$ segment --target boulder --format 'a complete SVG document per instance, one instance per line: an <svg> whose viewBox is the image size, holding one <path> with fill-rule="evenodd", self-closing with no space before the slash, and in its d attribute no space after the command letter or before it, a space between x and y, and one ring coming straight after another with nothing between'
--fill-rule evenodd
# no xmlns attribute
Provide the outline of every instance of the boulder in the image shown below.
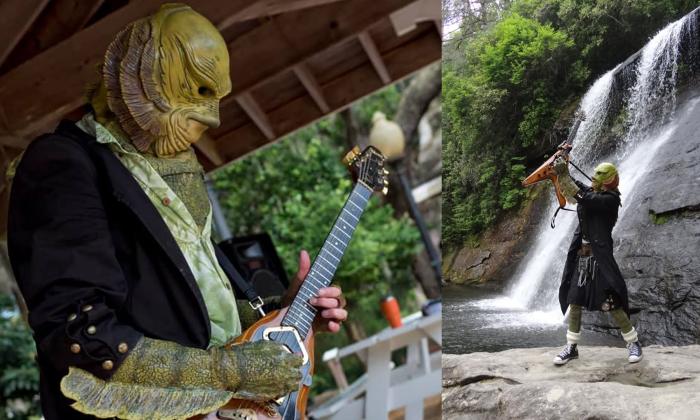
<svg viewBox="0 0 700 420"><path fill-rule="evenodd" d="M604 419L629 420L669 418L676 420L697 419L700 408L700 344L681 347L652 346L644 348L644 360L633 365L627 362L627 350L623 348L601 347L583 347L579 349L580 358L562 366L553 366L552 359L561 348L540 348L516 349L493 353L475 353L460 355L443 355L443 419Z"/></svg>

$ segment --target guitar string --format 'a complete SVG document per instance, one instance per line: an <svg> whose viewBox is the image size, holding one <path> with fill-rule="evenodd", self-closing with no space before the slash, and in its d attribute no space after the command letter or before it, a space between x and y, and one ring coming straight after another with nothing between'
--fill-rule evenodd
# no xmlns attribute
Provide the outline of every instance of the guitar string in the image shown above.
<svg viewBox="0 0 700 420"><path fill-rule="evenodd" d="M331 230L332 235L333 230L341 221L349 225L351 228L350 236L353 234L356 227L359 222L359 219L364 211L365 208L369 199L369 196L366 200L361 194L359 194L359 190L358 186L360 185L358 181L356 186L351 193L348 199L348 201L345 205L338 218L338 219ZM360 211L357 217L357 221L353 225L349 224L344 220L342 220L342 212L348 207L348 203L354 204ZM288 395L285 401L285 406L281 414L284 420L286 419L290 409L292 405L289 399L289 395L300 392L298 391L294 391ZM351 200L357 191L359 196L365 200L362 200L362 206L357 206L358 205ZM362 165L360 171L360 179L364 179L364 176L366 176L366 169L367 171L366 165ZM348 237L348 242L346 243L336 237L343 245L343 253L338 257L342 258L344 251L348 244L351 236ZM338 258L338 264L335 264L335 267L331 266L332 272L329 271L329 274L334 275L337 265L341 262ZM290 334L285 334L286 338L285 337L284 343L289 346L292 345L288 342ZM322 251L326 248L324 244L318 254L321 255ZM296 401L294 401L294 408L296 412ZM316 265L316 259L313 264ZM371 196L371 189L369 192ZM290 305L290 312L292 308ZM299 343L303 346L305 344ZM321 265L320 261L319 263L320 267ZM302 382L303 380L306 378L302 378ZM347 211L352 214L349 210ZM305 334L309 333L307 331ZM295 344L297 343L292 343Z"/></svg>

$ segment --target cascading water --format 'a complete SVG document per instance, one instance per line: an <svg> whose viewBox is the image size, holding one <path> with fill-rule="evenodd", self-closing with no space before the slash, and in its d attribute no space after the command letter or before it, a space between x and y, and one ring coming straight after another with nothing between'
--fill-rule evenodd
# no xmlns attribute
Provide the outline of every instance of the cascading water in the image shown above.
<svg viewBox="0 0 700 420"><path fill-rule="evenodd" d="M697 15L694 11L679 20L668 25L649 41L642 50L640 58L636 68L636 82L631 91L628 105L627 134L624 139L626 147L621 148L622 154L631 153L634 145L649 137L649 132L672 119L676 106L676 88L679 64L680 44L683 36L692 36L692 32L697 29ZM687 54L696 54L698 50L694 49Z"/></svg>
<svg viewBox="0 0 700 420"><path fill-rule="evenodd" d="M571 155L584 171L590 172L593 166L603 158L615 162L624 162L619 166L623 204L627 201L627 195L644 175L644 171L656 150L671 137L675 128L673 118L676 107L676 87L679 64L680 46L682 38L697 31L697 10L661 30L643 48L636 63L634 84L629 91L625 92L627 117L624 125L626 133L621 144L617 145L613 155L601 156L601 149L597 143L608 118L614 80L620 66L606 73L595 82L582 99L580 109L586 114L586 120L582 122L574 140ZM519 267L505 296L495 299L487 299L474 302L475 306L490 310L503 309L502 317L492 317L491 327L534 325L560 325L562 320L558 299L558 288L570 237L577 222L574 212L560 212L555 230L549 227L549 215L545 215L539 223L537 236ZM553 193L549 199L549 208L557 208ZM697 40L693 49L684 53L697 54ZM628 208L622 206L621 217Z"/></svg>
<svg viewBox="0 0 700 420"><path fill-rule="evenodd" d="M509 295L514 301L527 308L553 310L551 302L556 301L557 289L545 280L558 278L563 269L564 261L560 259L547 258L548 255L560 255L566 252L568 234L575 225L576 217L572 212L560 212L557 222L557 228L551 230L548 217L540 221L537 238L517 271L518 275L514 280ZM595 141L604 124L609 106L613 79L616 69L608 72L598 79L587 92L582 99L580 109L586 114L586 120L582 122L574 140L572 154L581 162L589 162L595 153ZM554 196L550 195L547 209L556 207ZM589 169L583 165L582 169Z"/></svg>

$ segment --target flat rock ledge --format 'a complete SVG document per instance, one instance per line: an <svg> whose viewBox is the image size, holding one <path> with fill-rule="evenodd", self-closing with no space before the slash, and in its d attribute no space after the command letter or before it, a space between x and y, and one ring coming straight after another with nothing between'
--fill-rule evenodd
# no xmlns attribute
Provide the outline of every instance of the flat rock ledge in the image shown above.
<svg viewBox="0 0 700 420"><path fill-rule="evenodd" d="M444 419L636 419L700 419L700 344L676 347L652 346L644 348L644 359L636 364L628 364L626 348L598 347L579 347L579 358L563 366L553 366L552 359L562 348L539 348L515 349L492 353L483 352L460 355L442 355L443 387L442 398Z"/></svg>

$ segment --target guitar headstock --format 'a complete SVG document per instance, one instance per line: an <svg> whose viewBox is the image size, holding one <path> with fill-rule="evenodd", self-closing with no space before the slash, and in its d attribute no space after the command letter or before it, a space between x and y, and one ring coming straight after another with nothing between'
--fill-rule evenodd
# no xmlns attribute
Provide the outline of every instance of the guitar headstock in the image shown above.
<svg viewBox="0 0 700 420"><path fill-rule="evenodd" d="M388 170L384 167L386 158L379 150L372 146L368 146L361 153L359 147L355 146L351 151L346 154L343 160L353 174L357 181L374 191L381 191L385 195L388 191Z"/></svg>

